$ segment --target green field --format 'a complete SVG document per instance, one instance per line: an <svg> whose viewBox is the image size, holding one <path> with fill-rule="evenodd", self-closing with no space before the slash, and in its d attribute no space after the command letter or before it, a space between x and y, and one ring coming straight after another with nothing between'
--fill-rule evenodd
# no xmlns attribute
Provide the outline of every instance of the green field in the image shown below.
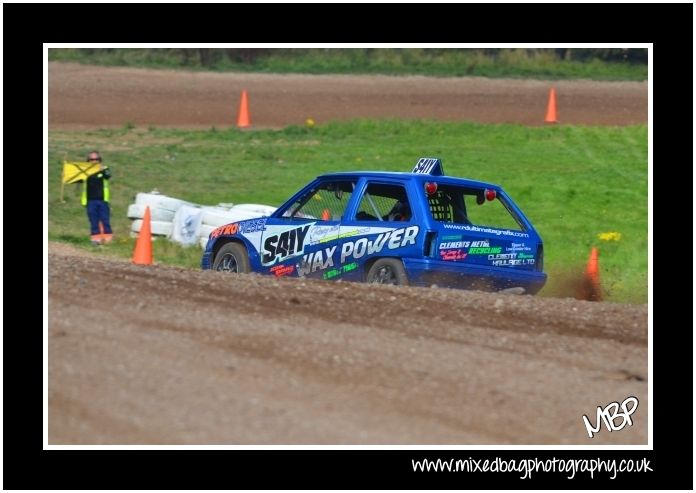
<svg viewBox="0 0 696 493"><path fill-rule="evenodd" d="M64 204L60 200L61 160L82 160L89 150L98 148L113 171L112 190L112 219L116 243L101 248L102 254L130 258L133 247L126 210L137 192L147 192L155 188L164 194L203 204L254 202L278 205L321 172L364 170L409 171L419 156L440 156L447 174L497 183L504 187L540 232L545 244L545 268L550 278L541 295L563 296L572 294L568 281L585 267L592 245L599 247L602 284L608 301L647 303L648 231L648 156L646 125L616 127L487 125L428 121L358 120L350 122L325 124L311 128L292 126L282 130L240 131L236 129L191 131L126 126L118 130L49 132L48 207L48 238L89 248L89 227L84 209L79 204L79 185L66 185ZM184 249L159 239L154 245L155 262L197 267L202 250L195 248ZM608 232L620 233L620 240L603 241L597 235Z"/></svg>
<svg viewBox="0 0 696 493"><path fill-rule="evenodd" d="M248 72L323 74L366 74L452 76L470 76L547 79L644 80L648 79L647 49L567 49L562 57L555 49L464 49L442 48L380 48L244 49L194 49L71 48L67 49L50 49L48 54L51 61L69 61L87 64L114 66L129 66L147 68Z"/></svg>

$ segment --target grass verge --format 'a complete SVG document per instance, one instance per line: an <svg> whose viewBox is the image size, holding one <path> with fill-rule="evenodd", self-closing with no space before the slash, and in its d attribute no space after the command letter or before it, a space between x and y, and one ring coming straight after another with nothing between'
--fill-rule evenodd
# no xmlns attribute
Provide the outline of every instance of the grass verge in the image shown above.
<svg viewBox="0 0 696 493"><path fill-rule="evenodd" d="M87 216L79 201L80 185L66 185L65 202L60 201L61 162L65 158L79 161L90 149L99 149L112 170L112 220L117 241L101 249L105 255L129 257L133 248L126 211L137 192L159 189L162 193L198 203L215 204L222 202L279 204L313 178L323 172L358 170L409 171L419 156L441 157L447 174L502 184L537 228L545 243L545 268L551 279L541 295L563 296L572 294L569 287L583 269L593 245L600 248L601 277L607 301L647 303L648 227L647 126L614 127L489 125L427 121L358 120L306 127L291 126L282 130L240 131L236 129L197 131L133 127L111 130L49 132L48 203L48 238L89 248ZM154 246L155 261L197 268L201 251L195 247L186 249L161 240ZM621 235L613 235L598 236L612 231Z"/></svg>

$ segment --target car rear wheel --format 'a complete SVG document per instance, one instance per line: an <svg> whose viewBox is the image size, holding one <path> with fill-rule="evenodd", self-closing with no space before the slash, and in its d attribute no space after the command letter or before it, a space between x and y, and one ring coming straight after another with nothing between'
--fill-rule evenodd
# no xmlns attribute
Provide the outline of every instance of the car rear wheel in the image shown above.
<svg viewBox="0 0 696 493"><path fill-rule="evenodd" d="M379 259L369 268L367 275L367 282L372 283L396 285L408 285L408 278L402 263L401 260L390 258L382 258L384 259Z"/></svg>
<svg viewBox="0 0 696 493"><path fill-rule="evenodd" d="M247 252L245 247L238 243L227 243L221 247L215 257L213 265L213 270L225 272L244 273L250 272L250 265Z"/></svg>

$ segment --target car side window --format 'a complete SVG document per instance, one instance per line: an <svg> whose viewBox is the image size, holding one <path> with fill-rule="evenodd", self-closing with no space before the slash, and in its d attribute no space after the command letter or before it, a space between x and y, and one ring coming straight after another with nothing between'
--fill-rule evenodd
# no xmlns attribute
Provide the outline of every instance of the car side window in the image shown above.
<svg viewBox="0 0 696 493"><path fill-rule="evenodd" d="M432 218L439 222L481 226L487 226L504 229L517 230L524 230L523 225L507 206L500 199L493 190L489 191L482 189L468 188L452 185L438 185L436 191L427 194L427 200Z"/></svg>
<svg viewBox="0 0 696 493"><path fill-rule="evenodd" d="M322 183L308 192L283 213L282 217L291 218L312 219L329 221L342 219L355 187L355 181L340 181L326 182Z"/></svg>
<svg viewBox="0 0 696 493"><path fill-rule="evenodd" d="M362 221L410 221L412 217L411 208L405 188L401 185L374 183L369 183L364 192L359 204L355 219Z"/></svg>

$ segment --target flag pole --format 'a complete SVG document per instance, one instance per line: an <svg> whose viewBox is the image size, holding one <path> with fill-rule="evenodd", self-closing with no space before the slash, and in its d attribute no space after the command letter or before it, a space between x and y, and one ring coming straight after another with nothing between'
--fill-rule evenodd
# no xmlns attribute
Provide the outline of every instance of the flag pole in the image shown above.
<svg viewBox="0 0 696 493"><path fill-rule="evenodd" d="M65 159L67 158L67 154L64 158L63 164L63 168L61 174L61 190L60 199L61 203L65 203L64 196L65 175Z"/></svg>

